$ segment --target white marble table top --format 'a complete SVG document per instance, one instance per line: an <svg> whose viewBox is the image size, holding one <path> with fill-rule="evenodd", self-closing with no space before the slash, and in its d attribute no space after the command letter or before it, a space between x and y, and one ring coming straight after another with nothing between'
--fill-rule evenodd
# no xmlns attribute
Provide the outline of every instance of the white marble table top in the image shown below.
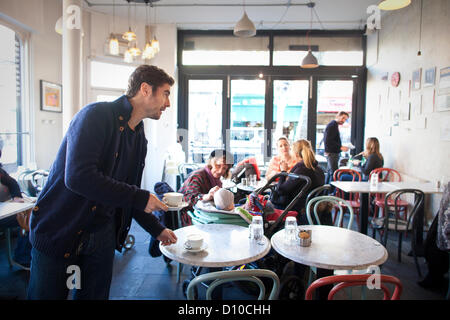
<svg viewBox="0 0 450 320"><path fill-rule="evenodd" d="M233 266L253 262L265 256L269 251L271 247L269 239L264 236L264 244L260 245L248 238L248 228L235 225L223 224L206 224L202 225L193 225L181 228L174 231L178 239L176 243L168 246L164 246L160 243L160 249L163 254L169 258L184 264L207 267L220 267ZM187 235L192 233L201 233L207 246L205 250L198 252L188 252L184 247Z"/></svg>
<svg viewBox="0 0 450 320"><path fill-rule="evenodd" d="M377 187L371 187L369 182L365 181L360 182L358 181L332 181L330 184L346 192L351 192L351 193L355 192L368 193L387 193L399 189L397 187L385 182L379 182Z"/></svg>
<svg viewBox="0 0 450 320"><path fill-rule="evenodd" d="M252 192L257 189L264 187L267 183L267 181L265 178L261 178L261 180L257 181L256 185L254 186L249 186L251 185L244 186L241 181L241 183L237 184L237 188L244 191L248 192Z"/></svg>
<svg viewBox="0 0 450 320"><path fill-rule="evenodd" d="M378 193L388 193L395 190L402 189L417 189L422 191L425 193L442 193L443 191L437 188L436 183L406 182L379 182L376 188L370 186L370 183L366 181L359 182L357 181L354 182L350 181L332 181L331 184L336 187L346 192Z"/></svg>
<svg viewBox="0 0 450 320"><path fill-rule="evenodd" d="M379 265L383 263L387 260L388 256L387 250L376 240L361 233L346 229L332 226L316 225L303 225L298 228L312 230L311 243L310 247L301 247L299 244L291 245L286 244L284 240L284 230L281 230L274 234L271 239L272 247L283 256L296 262L306 265L327 269L338 270L365 269L372 265Z"/></svg>
<svg viewBox="0 0 450 320"><path fill-rule="evenodd" d="M35 203L31 203L27 202L23 203L15 202L0 202L0 220L16 214L23 211L33 208L35 205Z"/></svg>
<svg viewBox="0 0 450 320"><path fill-rule="evenodd" d="M408 181L404 182L386 182L386 184L388 184L398 189L416 189L420 190L425 193L443 193L443 190L437 188L436 183L428 182L419 182Z"/></svg>

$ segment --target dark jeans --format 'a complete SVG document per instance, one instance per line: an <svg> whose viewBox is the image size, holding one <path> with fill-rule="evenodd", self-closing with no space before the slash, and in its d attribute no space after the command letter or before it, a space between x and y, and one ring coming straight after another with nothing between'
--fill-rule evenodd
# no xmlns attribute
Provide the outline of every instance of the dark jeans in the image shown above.
<svg viewBox="0 0 450 320"><path fill-rule="evenodd" d="M54 300L67 299L69 289L74 289L73 296L74 300L92 300L99 299L104 300L109 298L110 285L112 278L112 272L114 256L116 235L115 234L114 222L110 222L100 230L86 235L82 241L82 246L79 254L69 259L49 257L36 249L32 248L31 274L28 289L28 299L35 300ZM74 283L68 280L77 279L77 274L80 281ZM71 266L79 267L80 272L74 271L74 267L68 268Z"/></svg>
<svg viewBox="0 0 450 320"><path fill-rule="evenodd" d="M333 180L333 176L334 172L338 169L339 157L339 153L328 153L327 157L326 155L327 161L327 175L325 183L328 184Z"/></svg>

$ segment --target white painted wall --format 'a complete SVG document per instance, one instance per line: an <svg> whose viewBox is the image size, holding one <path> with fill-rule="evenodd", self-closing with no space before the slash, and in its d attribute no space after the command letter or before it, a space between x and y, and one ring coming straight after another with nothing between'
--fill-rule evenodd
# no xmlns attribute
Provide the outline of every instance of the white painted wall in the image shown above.
<svg viewBox="0 0 450 320"><path fill-rule="evenodd" d="M62 138L62 114L42 111L40 109L40 79L61 84L62 78L61 66L62 64L61 53L62 37L54 31L54 27L57 20L61 15L62 9L62 1L58 0L34 0L26 2L26 8L24 8L24 1L0 1L0 11L4 19L10 21L10 25L16 26L17 28L30 32L30 48L31 58L30 62L31 72L31 86L30 91L31 97L30 106L32 116L34 113L34 122L32 125L32 138L35 144L35 160L38 168L49 168L55 156Z"/></svg>
<svg viewBox="0 0 450 320"><path fill-rule="evenodd" d="M162 180L164 157L168 149L176 143L177 115L177 100L176 102L178 84L176 83L172 88L170 97L171 105L162 115L160 120L154 120L148 119L144 120L146 137L148 141L148 149L142 185L142 187L153 192L154 184ZM123 63L121 59L104 55L104 45L109 35L113 31L116 33L123 31L128 30L128 23L127 19L116 17L115 22L114 31L111 16L95 12L91 12L91 27L90 58L106 59ZM177 32L176 25L172 24L158 24L155 30L155 34L160 43L160 52L148 63L158 66L164 70L176 80L176 74ZM132 30L137 34L138 46L142 51L144 45L145 31L145 25L141 23L137 25L131 21ZM168 183L174 188L175 184L174 177L169 177ZM140 60L133 64L137 65L144 63Z"/></svg>
<svg viewBox="0 0 450 320"><path fill-rule="evenodd" d="M433 90L436 90L436 101L438 93L439 69L450 66L450 0L424 0L421 45L421 56L416 55L419 49L420 19L420 1L413 1L411 5L403 9L382 14L381 28L378 32L378 42L376 33L368 36L368 74L365 137L375 136L380 139L381 151L385 159L385 166L397 169L405 180L417 180L436 181L444 175L450 178L450 141L441 140L440 131L442 126L450 121L450 111L438 112L433 102ZM408 103L420 99L422 95L422 109L419 113L411 112L410 121L399 121L399 126L393 126L393 115L406 107ZM412 78L412 71L422 67L422 85L420 90L412 90L409 97L409 82ZM427 217L430 218L436 214L441 198L440 194L427 197ZM429 87L423 87L425 69L436 67L436 85ZM400 72L401 78L399 87L395 88L390 85L390 78L393 72ZM385 72L389 72L389 81L381 81L381 75ZM426 121L425 129L419 125ZM388 135L391 127L392 134Z"/></svg>

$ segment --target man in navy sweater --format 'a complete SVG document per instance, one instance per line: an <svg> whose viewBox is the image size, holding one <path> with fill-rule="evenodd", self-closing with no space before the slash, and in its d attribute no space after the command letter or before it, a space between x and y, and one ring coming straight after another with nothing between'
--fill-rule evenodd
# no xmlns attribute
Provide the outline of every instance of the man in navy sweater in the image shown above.
<svg viewBox="0 0 450 320"><path fill-rule="evenodd" d="M140 187L147 149L147 141L145 137L143 119L147 118L158 120L164 110L170 106L169 95L174 79L155 66L141 65L131 74L126 94L113 102L101 102L88 105L79 111L73 119L63 140L49 174L48 180L39 197L30 219L30 240L33 246L30 279L28 289L28 299L67 299L68 289L74 289L74 299L108 299L111 280L115 249L121 251L133 218L148 232L165 246L178 241L173 231L162 226L152 212L159 210L167 211L168 207L155 196Z"/></svg>
<svg viewBox="0 0 450 320"><path fill-rule="evenodd" d="M340 136L339 130L339 126L345 123L349 117L348 113L344 111L340 111L336 116L336 118L328 123L324 132L324 137L325 155L327 158L327 172L326 183L328 184L332 179L334 171L338 169L339 155L341 151L348 151L348 147L342 146Z"/></svg>

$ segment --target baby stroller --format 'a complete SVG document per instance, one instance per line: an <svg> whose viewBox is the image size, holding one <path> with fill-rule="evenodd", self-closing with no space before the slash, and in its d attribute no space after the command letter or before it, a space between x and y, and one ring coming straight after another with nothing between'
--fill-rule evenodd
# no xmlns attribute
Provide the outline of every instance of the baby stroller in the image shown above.
<svg viewBox="0 0 450 320"><path fill-rule="evenodd" d="M269 179L265 185L253 192L255 196L261 195L269 189L272 195L275 191L276 185L272 183L282 176L289 177L295 179L302 179L306 182L293 199L284 210L278 210L267 212L263 206L260 214L262 215L265 235L269 240L275 232L277 232L284 227L282 223L288 215L293 216L298 214L294 211L290 211L296 203L305 193L309 188L311 184L311 179L306 176L287 173L282 172ZM283 274L285 266L291 261L277 254L273 249L264 258L249 264L231 267L226 270L246 269L253 269L260 268L272 270L280 277L282 285L280 289L280 294L284 292L286 296L292 296L290 290L302 290L305 288L292 286L292 283L302 283L300 279L295 279L289 276L289 284L286 280L283 287ZM197 219L200 213L204 217L206 214L197 208L193 212L188 212L192 219L193 223L223 223L222 221L210 222L213 220L201 221ZM242 286L240 282L236 282L236 286L240 288L247 293L252 294L258 289L251 286ZM202 267L191 267L192 278L196 277L202 271ZM183 292L185 295L188 286L191 280L185 280L183 283ZM206 288L208 284L203 284Z"/></svg>

